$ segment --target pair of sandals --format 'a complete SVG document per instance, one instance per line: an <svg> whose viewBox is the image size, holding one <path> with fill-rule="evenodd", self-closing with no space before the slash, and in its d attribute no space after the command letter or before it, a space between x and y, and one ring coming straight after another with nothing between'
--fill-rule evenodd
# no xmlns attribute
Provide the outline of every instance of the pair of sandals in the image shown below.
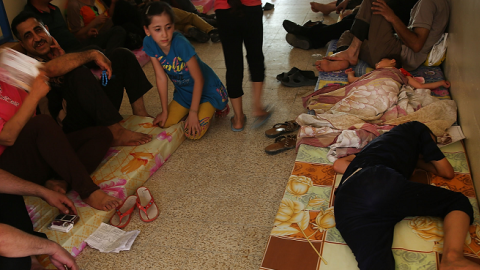
<svg viewBox="0 0 480 270"><path fill-rule="evenodd" d="M111 225L119 228L123 228L127 226L131 219L132 214L135 208L138 207L140 219L145 222L152 222L158 217L159 213L159 209L154 200L148 188L142 186L138 188L135 195L130 196L126 198L122 205L118 206L115 210L115 214L111 217L110 222Z"/></svg>
<svg viewBox="0 0 480 270"><path fill-rule="evenodd" d="M313 71L304 71L299 69L295 67L293 67L289 72L285 73L286 72L276 75L276 79L280 81L282 85L289 87L313 86L315 86L317 82L318 78Z"/></svg>
<svg viewBox="0 0 480 270"><path fill-rule="evenodd" d="M271 129L265 131L265 135L270 138L275 138L275 142L264 149L267 154L274 155L296 147L296 135L282 135L285 134L290 133L299 129L299 126L294 119L283 123L278 123L274 125Z"/></svg>

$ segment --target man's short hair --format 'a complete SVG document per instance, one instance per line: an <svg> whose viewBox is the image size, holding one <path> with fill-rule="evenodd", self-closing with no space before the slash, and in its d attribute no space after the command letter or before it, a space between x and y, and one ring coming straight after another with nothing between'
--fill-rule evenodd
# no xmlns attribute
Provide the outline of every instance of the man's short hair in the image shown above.
<svg viewBox="0 0 480 270"><path fill-rule="evenodd" d="M20 37L17 28L17 26L22 23L31 18L33 18L37 20L40 24L44 25L42 20L35 15L34 13L30 12L22 11L12 20L11 27L12 32L15 36L17 39L22 40L22 37Z"/></svg>

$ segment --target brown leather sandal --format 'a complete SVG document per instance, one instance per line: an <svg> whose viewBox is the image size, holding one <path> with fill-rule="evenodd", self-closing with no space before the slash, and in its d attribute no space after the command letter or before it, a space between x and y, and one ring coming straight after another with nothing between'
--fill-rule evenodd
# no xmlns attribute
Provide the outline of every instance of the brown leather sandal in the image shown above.
<svg viewBox="0 0 480 270"><path fill-rule="evenodd" d="M292 132L298 129L299 127L295 120L291 120L283 123L278 123L273 126L274 127L265 131L265 135L270 138L275 138L281 135Z"/></svg>
<svg viewBox="0 0 480 270"><path fill-rule="evenodd" d="M276 138L274 143L266 147L265 150L266 153L272 155L277 154L284 151L295 148L296 146L296 135L287 135L285 136L281 136Z"/></svg>

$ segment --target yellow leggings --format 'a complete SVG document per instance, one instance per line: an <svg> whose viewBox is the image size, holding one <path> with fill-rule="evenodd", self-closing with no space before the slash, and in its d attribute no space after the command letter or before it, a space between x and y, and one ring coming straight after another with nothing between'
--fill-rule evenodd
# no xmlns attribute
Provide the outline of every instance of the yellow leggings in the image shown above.
<svg viewBox="0 0 480 270"><path fill-rule="evenodd" d="M216 110L209 102L204 102L199 105L198 114L201 129L200 133L192 136L188 135L188 131L186 128L184 131L187 138L196 140L201 138L206 132L210 124L210 122ZM166 128L178 123L183 118L189 113L189 108L184 107L174 100L168 105L168 117L164 126Z"/></svg>

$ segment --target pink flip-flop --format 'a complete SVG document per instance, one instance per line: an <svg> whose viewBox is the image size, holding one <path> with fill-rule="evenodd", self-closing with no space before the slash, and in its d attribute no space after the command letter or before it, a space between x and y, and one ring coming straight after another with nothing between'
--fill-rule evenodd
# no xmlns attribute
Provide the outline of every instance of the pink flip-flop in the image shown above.
<svg viewBox="0 0 480 270"><path fill-rule="evenodd" d="M127 197L123 203L115 209L115 214L111 217L110 222L111 225L119 228L123 228L129 224L131 217L131 215L135 208L138 197L134 195L131 196Z"/></svg>
<svg viewBox="0 0 480 270"><path fill-rule="evenodd" d="M136 203L139 210L140 219L145 222L149 222L153 221L157 218L159 214L159 210L148 188L142 186L138 188L136 192L137 196L137 201Z"/></svg>

